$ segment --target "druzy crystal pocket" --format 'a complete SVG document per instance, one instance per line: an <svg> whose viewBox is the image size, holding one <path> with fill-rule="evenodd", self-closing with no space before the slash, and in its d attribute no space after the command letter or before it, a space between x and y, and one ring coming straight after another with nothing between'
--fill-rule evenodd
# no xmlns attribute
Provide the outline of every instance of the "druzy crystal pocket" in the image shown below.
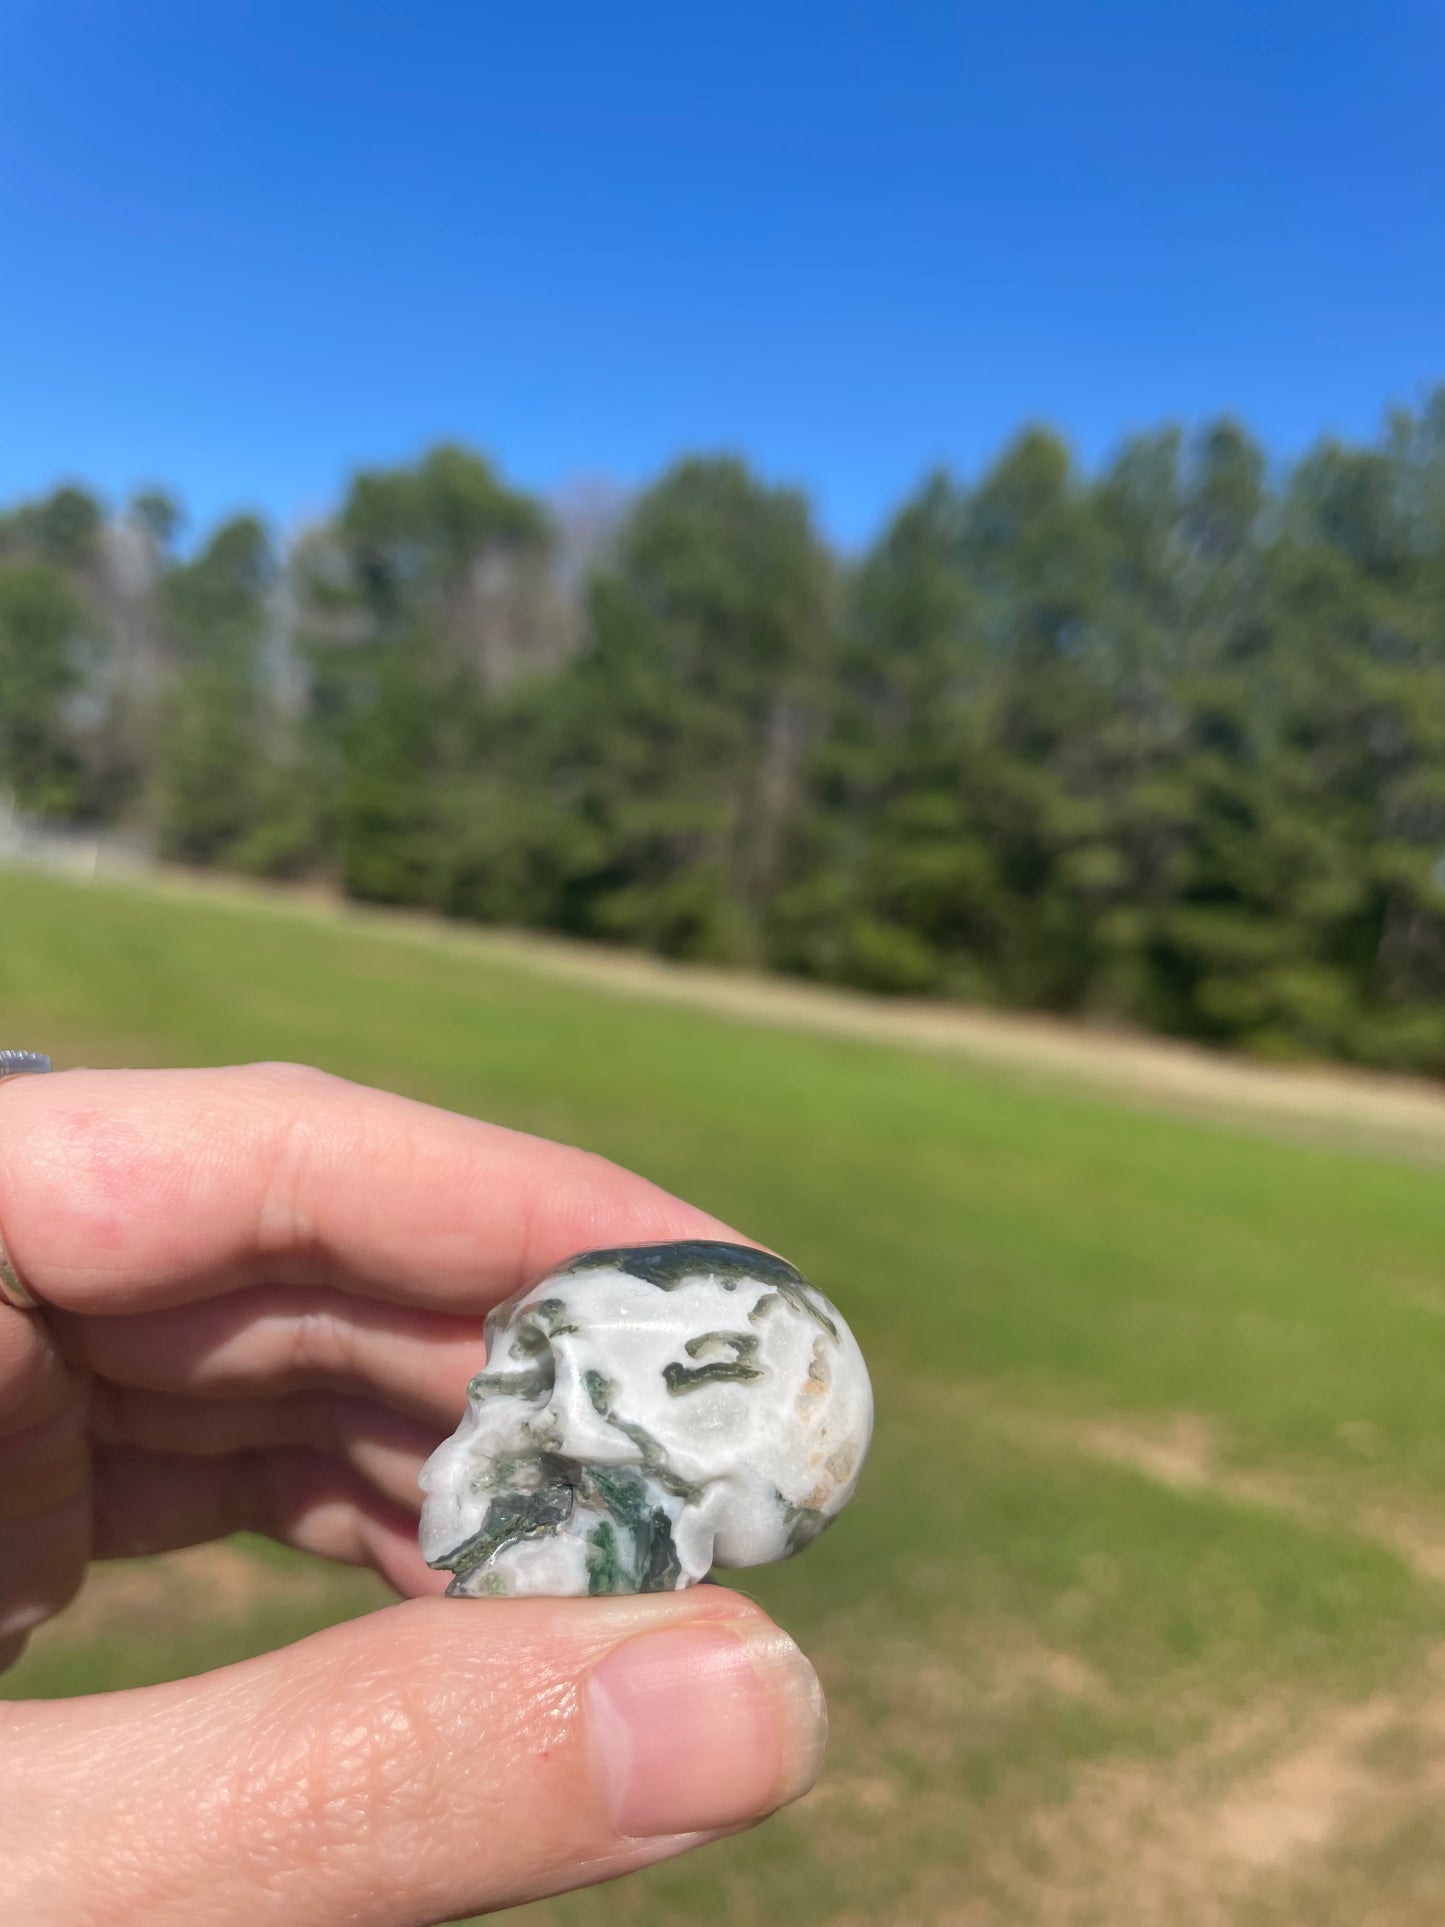
<svg viewBox="0 0 1445 1927"><path fill-rule="evenodd" d="M846 1505L856 1486L871 1433L872 1391L859 1347L833 1304L786 1262L752 1247L697 1241L583 1253L496 1309L486 1322L487 1363L468 1388L468 1410L457 1431L424 1465L421 1549L429 1565L454 1573L449 1592L466 1596L569 1595L676 1590L700 1581L712 1567L745 1567L783 1559L807 1545Z"/></svg>

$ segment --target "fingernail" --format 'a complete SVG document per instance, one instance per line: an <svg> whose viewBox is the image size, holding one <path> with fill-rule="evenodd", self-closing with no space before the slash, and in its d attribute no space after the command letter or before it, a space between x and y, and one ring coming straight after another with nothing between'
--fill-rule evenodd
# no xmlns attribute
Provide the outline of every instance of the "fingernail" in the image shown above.
<svg viewBox="0 0 1445 1927"><path fill-rule="evenodd" d="M590 1731L617 1833L634 1838L726 1828L763 1815L801 1796L814 1782L826 1743L827 1711L815 1672L794 1643L775 1626L713 1623L642 1633L614 1649L595 1667L589 1683Z"/></svg>

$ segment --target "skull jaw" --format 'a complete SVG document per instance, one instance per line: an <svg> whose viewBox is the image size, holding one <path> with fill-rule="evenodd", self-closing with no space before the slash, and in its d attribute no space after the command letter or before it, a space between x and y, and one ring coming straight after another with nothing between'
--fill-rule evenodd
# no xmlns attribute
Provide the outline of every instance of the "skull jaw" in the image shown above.
<svg viewBox="0 0 1445 1927"><path fill-rule="evenodd" d="M484 1597L613 1595L682 1590L704 1578L710 1566L713 1534L685 1499L639 1467L554 1464L549 1481L493 1493L481 1529L461 1544L428 1558L432 1567L453 1571L449 1596Z"/></svg>

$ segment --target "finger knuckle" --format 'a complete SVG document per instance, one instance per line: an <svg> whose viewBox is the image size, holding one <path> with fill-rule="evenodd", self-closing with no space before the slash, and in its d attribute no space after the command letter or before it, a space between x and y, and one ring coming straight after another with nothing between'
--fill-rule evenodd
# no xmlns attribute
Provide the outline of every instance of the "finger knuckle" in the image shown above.
<svg viewBox="0 0 1445 1927"><path fill-rule="evenodd" d="M292 1094L301 1091L317 1091L336 1089L343 1081L315 1066L295 1061L280 1059L257 1060L244 1068L244 1074L268 1084L281 1093Z"/></svg>
<svg viewBox="0 0 1445 1927"><path fill-rule="evenodd" d="M307 1387L319 1381L349 1380L357 1371L355 1334L329 1304L318 1303L297 1310L288 1322L283 1343L285 1353L283 1375L285 1381L299 1387Z"/></svg>

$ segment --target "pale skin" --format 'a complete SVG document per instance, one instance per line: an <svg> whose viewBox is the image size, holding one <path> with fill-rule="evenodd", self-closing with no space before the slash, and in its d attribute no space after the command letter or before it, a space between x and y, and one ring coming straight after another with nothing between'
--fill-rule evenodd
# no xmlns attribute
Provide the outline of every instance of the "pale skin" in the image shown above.
<svg viewBox="0 0 1445 1927"><path fill-rule="evenodd" d="M195 1679L96 1698L0 1705L0 1892L28 1927L422 1927L612 1877L750 1825L812 1784L826 1726L817 1681L796 1647L750 1602L718 1586L638 1600L452 1601L416 1552L417 1467L461 1413L488 1308L569 1254L590 1247L739 1234L598 1157L288 1066L213 1071L60 1073L0 1083L0 1242L42 1309L0 1308L0 1667L20 1656L30 1631L72 1599L91 1560L163 1551L246 1529L383 1575L405 1602L261 1658Z"/></svg>

